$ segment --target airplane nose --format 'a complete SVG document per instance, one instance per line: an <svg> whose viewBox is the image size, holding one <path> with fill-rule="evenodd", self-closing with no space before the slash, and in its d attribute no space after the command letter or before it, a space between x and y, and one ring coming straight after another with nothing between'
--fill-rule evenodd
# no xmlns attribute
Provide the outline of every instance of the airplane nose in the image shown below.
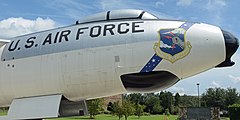
<svg viewBox="0 0 240 120"><path fill-rule="evenodd" d="M232 61L231 60L232 55L236 52L239 46L239 42L237 38L235 36L228 32L224 30L222 30L223 35L224 37L225 43L226 53L226 57L225 61L220 64L217 66L215 67L225 67L232 66L236 63Z"/></svg>

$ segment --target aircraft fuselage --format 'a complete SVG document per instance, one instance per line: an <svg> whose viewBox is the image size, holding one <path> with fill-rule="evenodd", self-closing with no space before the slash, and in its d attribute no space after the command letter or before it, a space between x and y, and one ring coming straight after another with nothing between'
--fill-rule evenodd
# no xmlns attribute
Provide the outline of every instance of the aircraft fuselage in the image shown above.
<svg viewBox="0 0 240 120"><path fill-rule="evenodd" d="M133 10L131 15L126 9L127 16L136 15L136 17L122 18L115 15L124 15L119 11L107 12L105 21L105 13L88 18L90 21L68 26L16 37L11 39L11 41L0 48L1 61L0 62L0 106L9 106L12 101L16 100L12 108L18 113L17 106L18 108L20 103L27 105L28 101L33 100L32 105L40 104L44 106L42 101L59 101L59 96L50 96L53 95L61 95L71 101L78 101L102 97L130 92L156 92L167 88L175 84L180 80L200 73L215 67L222 67L234 65L230 58L238 48L238 42L236 38L229 33L222 30L218 27L202 23L178 21L174 20L164 20L158 19L148 13L137 10ZM15 118L49 118L36 112L35 116L24 116ZM58 114L54 114L50 117L57 117ZM91 21L99 18L99 21ZM39 98L37 96L49 96ZM57 105L55 112L58 110ZM16 112L12 112L13 116Z"/></svg>

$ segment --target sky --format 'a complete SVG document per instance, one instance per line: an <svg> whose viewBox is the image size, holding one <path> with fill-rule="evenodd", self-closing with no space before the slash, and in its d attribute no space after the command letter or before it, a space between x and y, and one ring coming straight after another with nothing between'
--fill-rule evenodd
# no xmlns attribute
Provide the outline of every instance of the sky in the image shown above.
<svg viewBox="0 0 240 120"><path fill-rule="evenodd" d="M240 0L0 0L0 38L5 39L33 32L75 24L76 20L80 20L89 15L101 12L118 9L141 9L153 14L160 18L166 19L189 20L187 21L200 22L215 25L234 34L234 35L240 39L240 21L239 6ZM197 83L200 83L200 93L204 93L208 87L236 88L240 94L240 51L239 49L232 59L237 63L233 67L227 68L215 68L192 77L182 80L167 90L175 93L179 92L180 94L197 95Z"/></svg>

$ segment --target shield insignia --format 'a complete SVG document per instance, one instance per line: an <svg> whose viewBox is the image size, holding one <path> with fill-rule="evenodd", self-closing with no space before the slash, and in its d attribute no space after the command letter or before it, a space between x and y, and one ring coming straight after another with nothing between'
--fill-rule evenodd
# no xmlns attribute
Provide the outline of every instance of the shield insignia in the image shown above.
<svg viewBox="0 0 240 120"><path fill-rule="evenodd" d="M154 45L154 50L157 55L162 58L171 62L172 63L176 62L178 60L183 58L189 54L192 47L189 41L186 41L186 30L182 28L172 28L170 29L161 29L158 31L159 39Z"/></svg>

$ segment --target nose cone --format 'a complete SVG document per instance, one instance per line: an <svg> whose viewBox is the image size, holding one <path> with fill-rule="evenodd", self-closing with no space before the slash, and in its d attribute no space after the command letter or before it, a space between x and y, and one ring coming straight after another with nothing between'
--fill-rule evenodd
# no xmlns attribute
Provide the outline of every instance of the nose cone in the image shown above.
<svg viewBox="0 0 240 120"><path fill-rule="evenodd" d="M235 63L232 61L231 60L232 55L236 52L239 46L239 42L237 38L230 33L226 31L222 30L223 35L224 37L225 43L226 53L226 57L225 61L218 65L217 67L226 67L234 65Z"/></svg>

